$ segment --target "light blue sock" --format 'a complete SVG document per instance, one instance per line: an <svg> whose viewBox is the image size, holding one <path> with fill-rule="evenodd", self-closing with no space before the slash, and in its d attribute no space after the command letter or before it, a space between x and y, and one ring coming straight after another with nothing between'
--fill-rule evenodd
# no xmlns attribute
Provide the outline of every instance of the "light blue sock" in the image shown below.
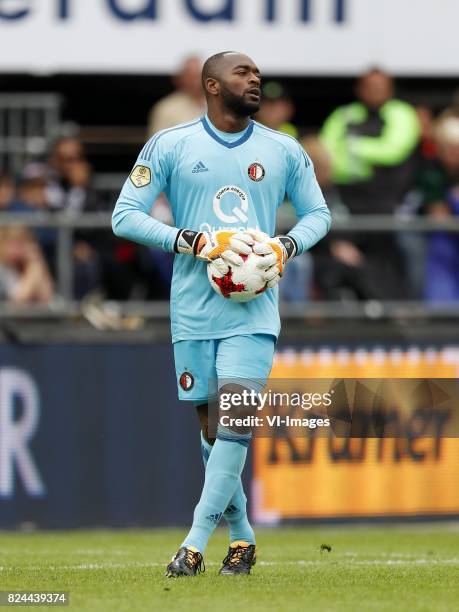
<svg viewBox="0 0 459 612"><path fill-rule="evenodd" d="M238 484L236 490L227 507L223 515L229 527L230 533L229 532L230 543L237 541L244 541L255 545L255 534L249 522L246 509L247 499L243 489L241 478L239 478ZM201 448L204 465L206 468L208 459L214 447L208 443L201 432Z"/></svg>
<svg viewBox="0 0 459 612"><path fill-rule="evenodd" d="M206 467L204 487L199 501L195 509L192 527L181 546L193 546L203 553L207 545L208 540L219 522L235 492L246 460L247 450L251 436L245 436L230 432L223 437L219 431Z"/></svg>

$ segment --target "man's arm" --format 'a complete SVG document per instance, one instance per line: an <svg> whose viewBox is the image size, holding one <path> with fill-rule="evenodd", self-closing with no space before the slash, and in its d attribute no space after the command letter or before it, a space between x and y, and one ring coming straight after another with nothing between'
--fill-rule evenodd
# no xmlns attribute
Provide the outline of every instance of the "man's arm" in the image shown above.
<svg viewBox="0 0 459 612"><path fill-rule="evenodd" d="M410 156L418 144L421 130L418 117L414 108L407 103L399 100L390 100L383 108L381 112L385 122L381 135L377 137L364 136L352 138L350 144L350 152L371 165L393 166L400 164Z"/></svg>
<svg viewBox="0 0 459 612"><path fill-rule="evenodd" d="M312 162L298 143L289 160L289 169L287 185L287 194L295 209L298 219L296 225L285 235L276 236L272 238L255 230L248 230L249 234L254 237L256 244L253 250L273 259L272 266L266 271L266 278L269 287L274 287L279 281L283 273L285 264L291 259L309 249L328 233L331 223L331 216L315 176ZM265 248L271 248L271 252Z"/></svg>
<svg viewBox="0 0 459 612"><path fill-rule="evenodd" d="M286 234L295 241L297 248L295 255L299 254L309 249L328 233L331 223L331 215L316 178L312 162L298 143L297 150L291 159L287 190L287 194L296 212L298 220L297 224Z"/></svg>
<svg viewBox="0 0 459 612"><path fill-rule="evenodd" d="M149 140L142 150L133 169L124 184L112 215L112 227L115 235L151 247L157 247L173 253L175 243L179 230L151 217L150 212L152 204L166 187L171 171L171 151L156 137Z"/></svg>
<svg viewBox="0 0 459 612"><path fill-rule="evenodd" d="M138 159L135 166L123 187L112 216L112 227L115 235L150 247L157 247L167 251L194 256L205 261L211 261L220 255L235 265L243 264L239 254L250 254L253 240L247 235L231 231L198 232L191 229L171 227L151 217L149 213L152 204L164 189L170 176L172 163L171 156L161 150L161 145L156 142L150 146L146 145Z"/></svg>
<svg viewBox="0 0 459 612"><path fill-rule="evenodd" d="M112 225L113 231L117 236L151 247L158 247L166 251L173 252L175 243L179 230L157 220L150 216L150 209L152 204L162 191L165 185L162 181L161 172L156 172L154 177L150 163L146 160L139 158L130 176L126 181L116 204L112 217Z"/></svg>

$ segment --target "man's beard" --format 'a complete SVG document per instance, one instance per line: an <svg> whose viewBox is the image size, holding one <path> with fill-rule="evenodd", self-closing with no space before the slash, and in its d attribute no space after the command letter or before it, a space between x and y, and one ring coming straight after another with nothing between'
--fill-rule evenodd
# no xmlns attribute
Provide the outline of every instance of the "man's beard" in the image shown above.
<svg viewBox="0 0 459 612"><path fill-rule="evenodd" d="M239 117L247 117L258 112L260 105L260 100L250 102L245 99L244 96L239 96L231 92L225 88L221 88L221 97L226 108Z"/></svg>

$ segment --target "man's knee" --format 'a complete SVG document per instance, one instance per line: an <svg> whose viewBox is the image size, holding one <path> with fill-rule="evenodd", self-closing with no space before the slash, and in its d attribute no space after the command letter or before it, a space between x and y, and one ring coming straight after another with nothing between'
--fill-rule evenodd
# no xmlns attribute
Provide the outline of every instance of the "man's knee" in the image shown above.
<svg viewBox="0 0 459 612"><path fill-rule="evenodd" d="M202 433L205 440L208 444L213 445L215 442L215 437L209 436L209 408L208 404L202 404L197 406L196 405L196 409L198 416Z"/></svg>
<svg viewBox="0 0 459 612"><path fill-rule="evenodd" d="M220 388L219 395L219 425L238 433L245 435L251 432L252 427L251 424L253 418L256 414L259 403L258 397L256 392L242 385L235 383L227 383Z"/></svg>

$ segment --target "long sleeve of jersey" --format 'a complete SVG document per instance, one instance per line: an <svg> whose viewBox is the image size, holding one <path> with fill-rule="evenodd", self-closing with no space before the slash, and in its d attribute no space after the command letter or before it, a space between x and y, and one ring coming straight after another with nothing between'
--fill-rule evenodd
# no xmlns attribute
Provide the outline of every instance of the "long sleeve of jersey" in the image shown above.
<svg viewBox="0 0 459 612"><path fill-rule="evenodd" d="M313 163L298 143L296 150L291 158L289 176L287 186L287 195L295 209L299 222L287 233L296 241L298 249L297 255L309 249L325 236L329 231L331 223L331 215L317 181L314 171Z"/></svg>
<svg viewBox="0 0 459 612"><path fill-rule="evenodd" d="M112 227L115 234L120 237L151 247L158 247L166 251L172 252L178 231L176 227L171 227L151 217L150 210L153 203L166 186L170 174L167 155L161 155L159 145L151 151L154 142L146 145L140 155L133 170L123 186L112 216Z"/></svg>

